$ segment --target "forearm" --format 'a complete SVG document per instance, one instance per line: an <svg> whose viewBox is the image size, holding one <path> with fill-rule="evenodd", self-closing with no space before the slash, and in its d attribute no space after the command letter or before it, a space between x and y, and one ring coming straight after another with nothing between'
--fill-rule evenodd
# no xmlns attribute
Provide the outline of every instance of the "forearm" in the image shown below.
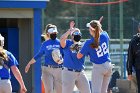
<svg viewBox="0 0 140 93"><path fill-rule="evenodd" d="M21 74L19 70L16 66L12 66L11 69L15 77L19 83L21 87L25 87Z"/></svg>
<svg viewBox="0 0 140 93"><path fill-rule="evenodd" d="M66 40L70 34L70 31L69 30L61 36L60 41L61 47L64 48L66 44Z"/></svg>
<svg viewBox="0 0 140 93"><path fill-rule="evenodd" d="M29 62L28 64L31 65L35 63L36 61L33 57Z"/></svg>
<svg viewBox="0 0 140 93"><path fill-rule="evenodd" d="M70 34L70 31L69 30L61 36L60 40L66 40Z"/></svg>
<svg viewBox="0 0 140 93"><path fill-rule="evenodd" d="M36 61L33 57L29 62L25 68L25 72L27 73L29 71L30 67L30 65L34 64Z"/></svg>

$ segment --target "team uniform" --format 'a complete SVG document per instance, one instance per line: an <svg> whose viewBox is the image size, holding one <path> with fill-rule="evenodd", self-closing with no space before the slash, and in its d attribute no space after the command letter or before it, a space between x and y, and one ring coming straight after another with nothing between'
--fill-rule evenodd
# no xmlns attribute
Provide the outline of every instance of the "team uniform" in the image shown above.
<svg viewBox="0 0 140 93"><path fill-rule="evenodd" d="M107 33L108 32L102 31L100 34L99 46L98 49L93 48L89 45L93 42L94 42L94 38L90 38L92 39L86 41L80 52L82 54L85 56L89 56L90 57L90 61L93 63L92 76L92 87L93 93L107 93L107 90L108 86L112 71L112 67L110 57L108 48L109 46L109 37Z"/></svg>
<svg viewBox="0 0 140 93"><path fill-rule="evenodd" d="M39 52L34 56L35 61L36 60L44 55L45 55L45 62L43 66L42 67L42 80L44 84L45 89L45 93L54 93L54 90L56 91L55 93L62 93L62 82L61 78L62 64L58 64L53 60L52 55L52 51L55 49L59 49L61 52L62 54L62 48L60 46L60 41L57 39L54 40L50 39L48 40L43 42Z"/></svg>
<svg viewBox="0 0 140 93"><path fill-rule="evenodd" d="M73 43L74 45L73 41L69 40L66 40L66 45L63 49L64 55L64 64L63 62L64 69L62 71L62 93L73 93L74 86L76 85L77 87L80 91L80 93L90 93L90 89L87 77L86 76L84 70L85 66L84 68L84 63L85 57L84 57L80 59L79 59L76 57L77 53L76 49L75 51L74 49L72 52L70 48Z"/></svg>
<svg viewBox="0 0 140 93"><path fill-rule="evenodd" d="M0 93L12 93L12 88L10 80L11 77L10 72L10 68L13 66L17 66L18 64L18 63L16 59L13 55L13 54L8 51L6 51L6 53L8 57L8 61L4 61L4 64L2 65L0 65Z"/></svg>

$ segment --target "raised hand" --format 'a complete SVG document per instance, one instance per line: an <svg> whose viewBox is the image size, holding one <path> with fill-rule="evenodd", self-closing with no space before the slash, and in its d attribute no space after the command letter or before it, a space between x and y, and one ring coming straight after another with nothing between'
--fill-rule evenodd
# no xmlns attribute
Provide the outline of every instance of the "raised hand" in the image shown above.
<svg viewBox="0 0 140 93"><path fill-rule="evenodd" d="M103 16L101 16L99 20L99 22L101 22L103 18Z"/></svg>
<svg viewBox="0 0 140 93"><path fill-rule="evenodd" d="M26 87L21 87L20 92L21 93L26 93L27 91Z"/></svg>
<svg viewBox="0 0 140 93"><path fill-rule="evenodd" d="M75 25L75 22L73 21L71 21L69 25L70 25L70 29L73 29Z"/></svg>
<svg viewBox="0 0 140 93"><path fill-rule="evenodd" d="M71 34L75 31L74 26L75 28L75 22L73 21L71 21L69 25L70 27L69 31L71 35L73 35Z"/></svg>

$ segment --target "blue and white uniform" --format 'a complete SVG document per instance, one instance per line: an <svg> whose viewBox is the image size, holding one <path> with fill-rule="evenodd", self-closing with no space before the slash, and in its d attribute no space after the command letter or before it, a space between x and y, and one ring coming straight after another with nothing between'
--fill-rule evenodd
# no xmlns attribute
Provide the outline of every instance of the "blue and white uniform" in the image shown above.
<svg viewBox="0 0 140 93"><path fill-rule="evenodd" d="M78 70L83 70L85 68L84 63L85 57L84 57L80 59L79 59L75 56L77 55L76 51L72 51L71 52L70 47L73 43L73 41L69 40L67 40L66 43L66 45L64 49L63 49L65 57L64 55L64 64L63 62L64 67L71 69Z"/></svg>
<svg viewBox="0 0 140 93"><path fill-rule="evenodd" d="M34 57L35 61L36 60L44 55L45 55L45 63L44 64L45 66L49 65L52 66L50 65L55 66L62 66L62 64L60 64L60 65L55 62L52 57L52 51L55 49L59 49L62 55L63 53L63 51L60 45L60 43L59 39L52 40L50 39L48 40L43 42L43 43L39 51Z"/></svg>
<svg viewBox="0 0 140 93"><path fill-rule="evenodd" d="M52 51L55 49L59 49L61 53L63 53L62 50L62 48L61 48L59 39L55 39L55 40L50 39L48 40L43 42L39 52L34 56L35 61L36 60L44 55L45 57L45 62L43 67L42 65L42 78L45 88L46 93L54 93L54 88L56 92L57 93L62 93L62 85L61 78L62 64L58 64L53 60L52 55Z"/></svg>
<svg viewBox="0 0 140 93"><path fill-rule="evenodd" d="M72 51L71 52L70 47L73 43L74 42L70 40L66 40L66 45L63 49L64 53L64 62L63 64L64 68L62 72L62 83L63 81L62 86L63 86L62 89L62 93L72 93L75 85L76 85L80 92L81 93L90 93L90 90L88 81L86 76L84 72L85 65L84 67L85 56L80 59L77 58L77 53L76 51Z"/></svg>
<svg viewBox="0 0 140 93"><path fill-rule="evenodd" d="M90 57L90 61L96 64L101 64L107 62L105 61L111 62L108 47L109 49L109 37L107 33L108 32L103 31L102 33L101 31L100 37L100 41L99 39L100 43L99 48L98 49L94 49L91 47L90 46L91 43L94 42L94 38L90 38L92 39L86 41L80 52L82 54L91 56Z"/></svg>
<svg viewBox="0 0 140 93"><path fill-rule="evenodd" d="M93 63L92 78L93 93L107 93L106 89L107 89L111 74L112 70L111 59L110 60L109 49L109 37L107 33L108 32L102 31L100 34L99 46L98 49L93 48L89 45L94 42L94 38L90 38L92 39L86 41L80 52L82 54L85 56L89 56L90 57L90 61Z"/></svg>
<svg viewBox="0 0 140 93"><path fill-rule="evenodd" d="M12 88L10 80L11 77L10 72L10 68L13 66L17 66L18 64L17 60L16 59L11 52L7 51L5 51L8 57L8 61L6 61L5 60L4 65L0 66L0 93L12 93Z"/></svg>

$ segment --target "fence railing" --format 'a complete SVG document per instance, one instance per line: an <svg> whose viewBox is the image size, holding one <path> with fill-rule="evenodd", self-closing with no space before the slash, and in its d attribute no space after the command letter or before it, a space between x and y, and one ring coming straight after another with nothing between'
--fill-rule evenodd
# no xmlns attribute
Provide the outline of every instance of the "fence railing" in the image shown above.
<svg viewBox="0 0 140 93"><path fill-rule="evenodd" d="M122 53L111 53L110 55L112 62L113 65L114 63L117 68L117 66L121 68L117 71L119 71L121 75L121 79L122 78L126 79L127 75L127 73L125 72L127 72L126 68L127 54L126 52ZM121 59L122 57L122 61L121 63ZM113 59L113 57L114 57L114 58ZM116 58L115 59L115 57L116 57ZM114 68L115 70L115 67ZM117 70L117 69L116 68L116 70Z"/></svg>

